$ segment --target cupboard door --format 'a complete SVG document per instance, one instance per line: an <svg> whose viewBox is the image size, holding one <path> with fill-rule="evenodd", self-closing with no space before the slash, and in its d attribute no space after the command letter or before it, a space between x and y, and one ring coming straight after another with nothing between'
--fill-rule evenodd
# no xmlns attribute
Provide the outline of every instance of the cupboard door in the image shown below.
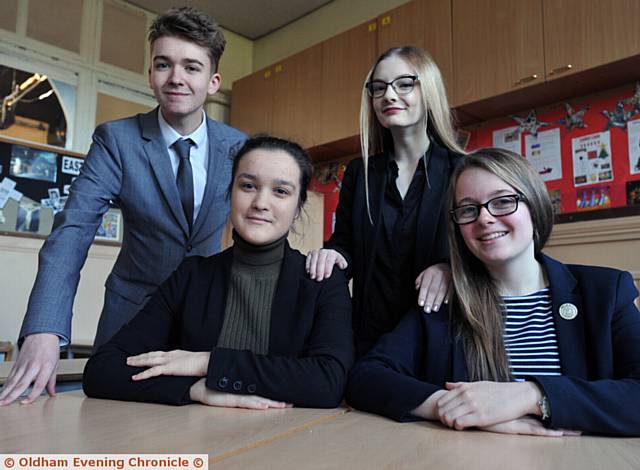
<svg viewBox="0 0 640 470"><path fill-rule="evenodd" d="M232 88L230 124L250 135L258 133L271 133L273 128L273 85L274 79L273 67L269 67L234 82Z"/></svg>
<svg viewBox="0 0 640 470"><path fill-rule="evenodd" d="M297 142L306 149L318 143L318 132L320 120L321 92L322 84L322 45L319 44L290 57L274 66L273 94L273 114L272 129L274 134Z"/></svg>
<svg viewBox="0 0 640 470"><path fill-rule="evenodd" d="M471 2L467 0L453 0L453 61L455 105L461 105L508 92L533 84L540 83L544 78L542 11L541 0L475 0Z"/></svg>
<svg viewBox="0 0 640 470"><path fill-rule="evenodd" d="M322 75L320 113L320 131L319 140L320 144L332 142L359 134L359 113L361 96L366 76L376 57L376 45L377 39L375 22L369 22L322 42Z"/></svg>
<svg viewBox="0 0 640 470"><path fill-rule="evenodd" d="M415 0L400 6L378 17L378 52L380 54L390 48L411 45L426 49L425 38L425 1Z"/></svg>
<svg viewBox="0 0 640 470"><path fill-rule="evenodd" d="M392 47L398 47L406 45L415 45L428 51L438 66L443 76L448 90L452 89L452 39L451 16L451 0L415 0L381 15L378 19L378 52L381 53Z"/></svg>
<svg viewBox="0 0 640 470"><path fill-rule="evenodd" d="M640 0L543 0L545 57L547 78L552 79L629 57L640 53Z"/></svg>

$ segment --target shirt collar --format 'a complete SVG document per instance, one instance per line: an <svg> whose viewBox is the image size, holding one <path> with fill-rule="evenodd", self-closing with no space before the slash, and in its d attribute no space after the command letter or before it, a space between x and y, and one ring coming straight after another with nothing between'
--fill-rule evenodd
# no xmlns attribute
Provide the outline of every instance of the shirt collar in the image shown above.
<svg viewBox="0 0 640 470"><path fill-rule="evenodd" d="M206 142L207 132L207 118L204 109L202 112L203 118L201 123L195 131L188 135L183 136L176 131L164 118L160 109L158 109L158 121L165 145L169 148L179 139L184 139L188 138L192 139L196 148L198 148Z"/></svg>

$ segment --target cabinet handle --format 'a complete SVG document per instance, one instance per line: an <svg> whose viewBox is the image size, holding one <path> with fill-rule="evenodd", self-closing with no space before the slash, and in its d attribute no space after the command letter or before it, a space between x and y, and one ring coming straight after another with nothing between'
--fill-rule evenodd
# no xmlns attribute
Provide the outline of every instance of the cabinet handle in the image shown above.
<svg viewBox="0 0 640 470"><path fill-rule="evenodd" d="M377 27L377 23L375 22L373 22L368 24L368 32L370 33L376 31Z"/></svg>
<svg viewBox="0 0 640 470"><path fill-rule="evenodd" d="M515 82L515 85L519 85L522 84L527 83L534 80L538 78L538 75L536 74L532 74L532 75L522 78Z"/></svg>
<svg viewBox="0 0 640 470"><path fill-rule="evenodd" d="M281 64L277 64L275 67L275 72L278 73L282 72L283 70L283 65Z"/></svg>
<svg viewBox="0 0 640 470"><path fill-rule="evenodd" d="M265 79L269 79L270 78L272 73L271 70L268 70L264 71L264 77Z"/></svg>
<svg viewBox="0 0 640 470"><path fill-rule="evenodd" d="M572 69L572 64L568 64L560 67L558 67L549 72L549 75L551 75L565 72Z"/></svg>
<svg viewBox="0 0 640 470"><path fill-rule="evenodd" d="M392 20L391 16L386 16L381 19L381 26L386 26L390 24Z"/></svg>

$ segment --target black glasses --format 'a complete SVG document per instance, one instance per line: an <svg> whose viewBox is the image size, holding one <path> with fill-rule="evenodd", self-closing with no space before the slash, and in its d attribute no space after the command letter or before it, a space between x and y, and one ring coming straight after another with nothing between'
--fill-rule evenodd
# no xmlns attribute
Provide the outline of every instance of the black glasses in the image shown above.
<svg viewBox="0 0 640 470"><path fill-rule="evenodd" d="M525 201L526 199L522 194L515 194L513 195L504 195L493 198L482 204L465 204L457 207L450 212L453 222L459 225L469 224L477 220L479 216L482 207L486 208L489 213L493 216L499 217L509 215L517 211L519 201Z"/></svg>
<svg viewBox="0 0 640 470"><path fill-rule="evenodd" d="M394 79L390 82L386 82L381 80L372 80L365 85L369 95L374 98L379 98L385 95L388 86L390 85L398 95L404 95L410 93L413 89L415 85L415 82L419 80L418 75L404 75Z"/></svg>

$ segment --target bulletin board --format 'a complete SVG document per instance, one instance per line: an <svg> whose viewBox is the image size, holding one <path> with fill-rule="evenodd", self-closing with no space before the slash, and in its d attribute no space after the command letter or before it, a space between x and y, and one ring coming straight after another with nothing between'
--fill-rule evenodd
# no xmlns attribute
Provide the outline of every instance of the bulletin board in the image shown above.
<svg viewBox="0 0 640 470"><path fill-rule="evenodd" d="M615 214L640 213L640 83L603 93L573 100L539 110L534 109L470 129L469 141L466 150L472 150L488 146L506 148L522 155L534 165L547 186L557 214L573 216L569 220L605 217ZM638 210L620 212L620 208L634 208ZM589 213L589 217L580 217L576 215Z"/></svg>
<svg viewBox="0 0 640 470"><path fill-rule="evenodd" d="M339 200L339 194L343 177L348 161L346 161L334 162L318 166L314 170L314 177L310 185L310 189L325 196L324 197L323 241L327 241L331 236L335 227L335 214Z"/></svg>
<svg viewBox="0 0 640 470"><path fill-rule="evenodd" d="M74 179L78 176L84 160L84 155L56 147L32 143L0 136L0 234L26 236L41 238L46 237L51 231L55 214L63 209L69 194L69 189ZM119 210L113 206L104 216L96 236L96 241L109 244L119 244L122 239L122 216Z"/></svg>

